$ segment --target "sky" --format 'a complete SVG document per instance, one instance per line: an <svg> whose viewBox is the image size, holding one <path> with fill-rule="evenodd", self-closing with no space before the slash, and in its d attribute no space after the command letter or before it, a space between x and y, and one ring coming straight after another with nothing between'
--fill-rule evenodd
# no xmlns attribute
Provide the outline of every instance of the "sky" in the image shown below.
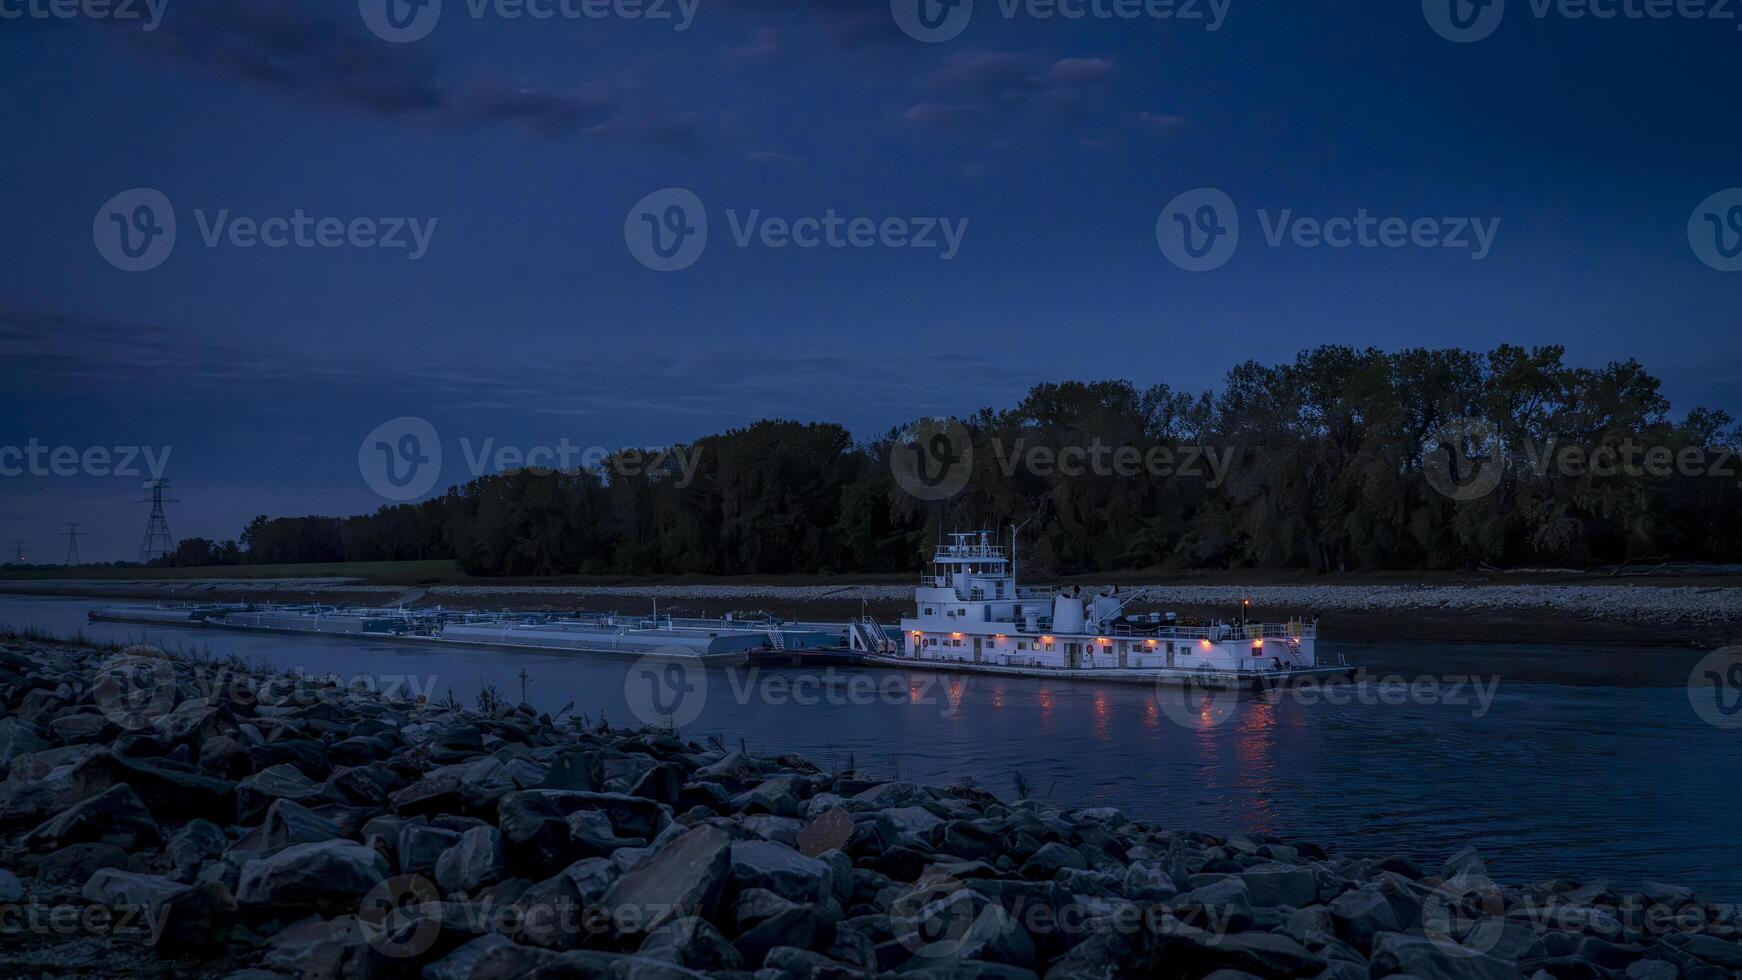
<svg viewBox="0 0 1742 980"><path fill-rule="evenodd" d="M1677 414L1700 404L1742 414L1741 275L1723 253L1742 230L1742 143L1734 95L1742 21L1707 17L1580 17L1533 0L1470 9L1463 0L1361 4L987 0L916 11L915 1L660 0L450 0L420 9L384 0L129 0L141 19L42 16L48 0L0 0L0 546L23 538L29 561L60 561L64 522L81 522L84 560L135 558L145 529L144 455L121 467L129 448L149 449L175 487L174 534L233 539L253 514L363 513L389 501L366 457L415 418L433 430L443 458L431 494L493 467L495 450L671 444L770 417L841 422L863 439L915 418L1013 405L1035 382L1115 378L1211 391L1238 360L1284 361L1317 344L1452 347L1563 344L1575 365L1635 357L1660 378ZM1364 216L1365 243L1338 240Z"/></svg>

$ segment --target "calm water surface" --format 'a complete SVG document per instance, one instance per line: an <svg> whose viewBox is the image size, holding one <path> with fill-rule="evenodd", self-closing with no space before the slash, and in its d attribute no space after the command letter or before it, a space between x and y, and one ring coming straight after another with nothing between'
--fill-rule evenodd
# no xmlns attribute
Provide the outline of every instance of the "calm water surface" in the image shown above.
<svg viewBox="0 0 1742 980"><path fill-rule="evenodd" d="M1343 690L1342 703L1249 697L1219 712L1207 704L1195 715L1148 687L881 671L824 674L789 670L708 670L705 707L682 732L759 752L796 751L829 768L852 758L863 770L946 784L965 776L1002 797L1013 797L1019 775L1032 795L1071 804L1116 806L1132 816L1171 826L1215 832L1265 831L1364 853L1403 852L1432 867L1467 842L1479 848L1495 877L1514 883L1563 876L1631 884L1647 878L1698 886L1711 900L1742 901L1742 789L1742 733L1705 724L1690 704L1687 682L1700 651L1496 644L1337 645L1325 640L1321 650L1342 653L1377 678L1438 678L1438 694L1369 682ZM635 720L625 689L629 662L552 653L455 647L425 649L383 640L270 636L86 622L93 600L0 596L0 623L98 639L203 648L289 669L407 684L470 702L486 682L517 695L525 670L529 702L549 712L573 701L575 710L621 724ZM1480 680L1452 692L1457 676Z"/></svg>

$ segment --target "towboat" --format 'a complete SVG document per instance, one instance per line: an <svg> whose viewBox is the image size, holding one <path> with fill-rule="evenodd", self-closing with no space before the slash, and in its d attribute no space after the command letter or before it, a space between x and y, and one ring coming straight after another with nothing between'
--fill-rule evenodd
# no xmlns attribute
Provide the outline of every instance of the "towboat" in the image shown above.
<svg viewBox="0 0 1742 980"><path fill-rule="evenodd" d="M1088 595L1080 587L1032 588L1019 586L1012 554L994 542L989 531L950 534L950 542L939 546L915 593L915 613L902 619L899 639L855 627L849 639L869 662L908 668L1055 678L1073 678L1229 689L1266 688L1350 675L1355 669L1338 658L1335 663L1322 662L1316 651L1317 623L1296 619L1273 623L1254 622L1244 616L1229 622L1186 624L1173 615L1127 616L1126 607L1136 596L1121 596L1112 588Z"/></svg>

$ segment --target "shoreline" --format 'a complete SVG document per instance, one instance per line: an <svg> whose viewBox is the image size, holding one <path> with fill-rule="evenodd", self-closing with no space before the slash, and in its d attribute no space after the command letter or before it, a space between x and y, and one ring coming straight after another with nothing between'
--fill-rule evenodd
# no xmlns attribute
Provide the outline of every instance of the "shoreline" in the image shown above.
<svg viewBox="0 0 1742 980"><path fill-rule="evenodd" d="M1369 643L1430 640L1448 642L1591 643L1608 646L1725 646L1742 637L1742 586L1654 584L1619 579L1609 584L1474 584L1260 585L1130 584L1120 588L1147 590L1133 608L1209 618L1232 617L1242 597L1250 597L1258 614L1274 618L1320 618L1322 635L1334 642ZM407 588L336 577L312 579L104 580L0 580L0 594L161 602L188 601L260 601L494 609L628 611L659 601L661 612L716 617L730 611L764 609L790 619L843 620L865 610L890 623L911 611L912 587L905 584L828 585L710 584L587 585L433 585Z"/></svg>
<svg viewBox="0 0 1742 980"><path fill-rule="evenodd" d="M80 972L222 978L245 968L251 980L297 977L558 978L977 978L1071 980L1086 976L1244 976L1346 980L1392 975L1491 978L1550 975L1719 978L1742 966L1738 906L1710 904L1676 884L1552 881L1516 886L1494 882L1469 848L1434 869L1403 855L1347 855L1295 837L1194 832L1129 820L1120 811L997 797L965 781L949 787L915 785L852 765L830 772L802 758L694 742L667 731L613 729L496 700L470 705L413 701L304 678L289 690L239 663L0 636L2 900L30 910L67 910L63 933L27 929L0 948L9 975ZM136 913L94 928L90 909Z"/></svg>

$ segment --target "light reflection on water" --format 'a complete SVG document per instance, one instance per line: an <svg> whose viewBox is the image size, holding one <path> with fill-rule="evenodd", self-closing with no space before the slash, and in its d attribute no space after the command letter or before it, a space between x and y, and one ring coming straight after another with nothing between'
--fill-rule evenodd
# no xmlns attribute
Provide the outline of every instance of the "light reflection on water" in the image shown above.
<svg viewBox="0 0 1742 980"><path fill-rule="evenodd" d="M1134 818L1216 833L1261 831L1363 853L1403 852L1432 867L1466 842L1477 845L1495 875L1516 882L1563 876L1634 884L1644 878L1699 885L1711 899L1742 900L1742 840L1733 831L1742 773L1742 733L1705 725L1690 708L1685 683L1701 652L1552 646L1415 644L1342 648L1376 674L1500 677L1488 710L1473 703L1383 703L1374 684L1360 689L1370 703L1306 704L1286 697L1244 698L1228 712L1208 701L1196 708L1197 725L1181 725L1144 686L874 671L878 694L866 703L839 703L853 687L839 680L816 686L821 703L767 703L756 680L709 671L706 708L683 734L767 752L798 752L827 767L852 757L861 769L946 785L968 775L983 789L1010 798L1019 775L1032 795L1060 803L1118 807ZM550 652L416 647L387 641L180 630L84 622L90 600L0 597L0 623L123 641L147 638L167 646L198 646L313 674L411 675L470 703L486 681L515 696L525 669L534 706L551 711L572 700L578 711L623 725L633 719L624 692L626 662ZM761 671L762 679L797 673Z"/></svg>

